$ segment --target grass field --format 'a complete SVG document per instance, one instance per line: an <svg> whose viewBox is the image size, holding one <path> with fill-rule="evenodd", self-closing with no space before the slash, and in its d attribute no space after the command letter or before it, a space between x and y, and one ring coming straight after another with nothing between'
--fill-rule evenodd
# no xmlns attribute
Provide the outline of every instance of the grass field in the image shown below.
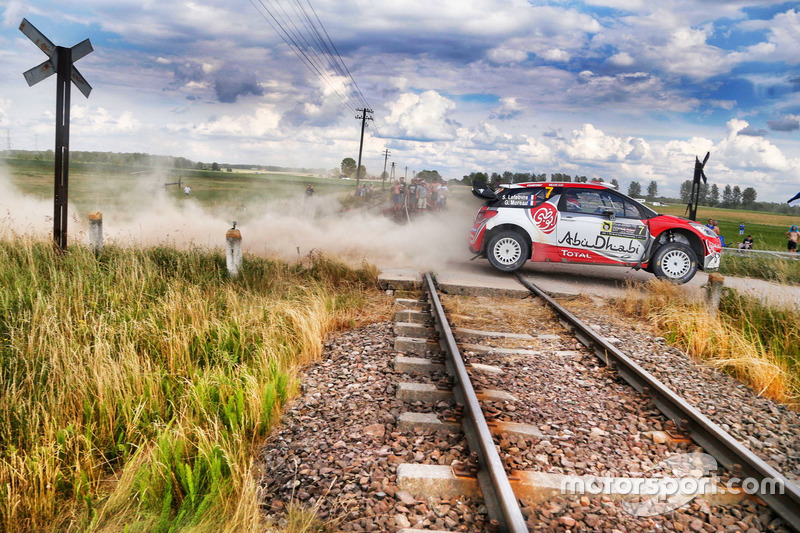
<svg viewBox="0 0 800 533"><path fill-rule="evenodd" d="M789 215L730 209L699 207L697 213L697 221L704 224L711 218L717 220L722 234L725 238L726 245L734 246L743 239L739 237L739 224L745 222L745 235L750 234L755 238L755 249L786 251L787 240L785 234L792 224L800 226L800 218ZM661 213L679 216L684 216L686 206L673 204L656 208Z"/></svg>
<svg viewBox="0 0 800 533"><path fill-rule="evenodd" d="M156 195L163 192L178 201L184 198L183 185L191 186L191 197L202 204L210 214L223 216L234 215L240 222L259 213L247 207L259 206L271 201L302 195L307 184L312 184L318 194L345 194L355 191L355 181L340 180L307 175L275 172L254 173L217 171L171 170L80 163L71 163L69 173L69 200L82 216L92 211L108 213L122 213L148 206ZM2 161L13 184L21 193L44 199L53 199L53 162L7 159ZM182 186L172 185L165 187L165 183L176 183L179 178Z"/></svg>

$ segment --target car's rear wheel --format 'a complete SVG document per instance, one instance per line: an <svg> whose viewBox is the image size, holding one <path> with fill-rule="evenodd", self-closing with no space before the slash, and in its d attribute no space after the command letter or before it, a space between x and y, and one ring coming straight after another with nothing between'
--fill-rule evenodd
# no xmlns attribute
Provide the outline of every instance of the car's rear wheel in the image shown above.
<svg viewBox="0 0 800 533"><path fill-rule="evenodd" d="M670 242L663 245L657 249L653 256L652 265L652 270L656 277L668 280L677 284L682 284L687 282L693 278L697 271L697 260L694 252L689 245L678 242Z"/></svg>
<svg viewBox="0 0 800 533"><path fill-rule="evenodd" d="M520 269L530 256L530 242L519 233L511 230L503 230L492 236L488 242L487 247L487 256L490 263L494 268L506 272L511 272Z"/></svg>

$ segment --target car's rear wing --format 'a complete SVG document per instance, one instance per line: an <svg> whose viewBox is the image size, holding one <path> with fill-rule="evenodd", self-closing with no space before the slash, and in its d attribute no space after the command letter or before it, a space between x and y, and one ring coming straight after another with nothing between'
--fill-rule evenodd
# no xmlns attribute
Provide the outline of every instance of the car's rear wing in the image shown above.
<svg viewBox="0 0 800 533"><path fill-rule="evenodd" d="M485 200L494 200L498 198L494 190L491 189L488 184L482 181L475 180L477 181L473 181L472 194L478 198Z"/></svg>

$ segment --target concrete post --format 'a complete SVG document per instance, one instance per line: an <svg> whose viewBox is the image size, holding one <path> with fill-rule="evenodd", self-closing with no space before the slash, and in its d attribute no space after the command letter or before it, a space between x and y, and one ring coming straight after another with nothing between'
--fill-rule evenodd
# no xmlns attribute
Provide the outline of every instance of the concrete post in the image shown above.
<svg viewBox="0 0 800 533"><path fill-rule="evenodd" d="M90 245L96 253L102 252L103 244L103 221L102 212L97 211L89 213L89 233Z"/></svg>
<svg viewBox="0 0 800 533"><path fill-rule="evenodd" d="M237 277L242 264L242 251L241 244L242 240L240 231L236 229L234 223L234 227L228 230L226 234L226 257L227 269L231 277Z"/></svg>
<svg viewBox="0 0 800 533"><path fill-rule="evenodd" d="M705 301L709 311L712 316L716 316L720 305L724 283L724 276L723 276L717 272L711 272L708 277L708 281L705 287L706 288Z"/></svg>

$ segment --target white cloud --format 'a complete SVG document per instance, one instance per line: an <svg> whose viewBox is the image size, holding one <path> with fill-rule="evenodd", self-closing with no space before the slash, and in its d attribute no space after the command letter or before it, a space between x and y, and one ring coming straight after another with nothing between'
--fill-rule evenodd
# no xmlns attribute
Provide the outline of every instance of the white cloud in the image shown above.
<svg viewBox="0 0 800 533"><path fill-rule="evenodd" d="M390 115L384 121L391 134L400 137L421 140L436 141L451 140L455 138L456 129L454 123L449 119L449 115L456 107L454 102L435 91L429 90L420 94L404 93L393 102L389 104Z"/></svg>
<svg viewBox="0 0 800 533"><path fill-rule="evenodd" d="M114 115L108 110L102 107L96 107L77 105L72 105L70 117L72 127L77 134L86 135L126 134L139 132L142 125L132 112L128 111L124 111L118 115Z"/></svg>
<svg viewBox="0 0 800 533"><path fill-rule="evenodd" d="M779 13L770 21L751 21L740 24L743 29L755 30L762 29L768 30L768 40L748 47L744 60L753 61L778 62L782 61L792 65L800 64L800 55L797 51L800 47L800 12L792 9L784 13Z"/></svg>
<svg viewBox="0 0 800 533"><path fill-rule="evenodd" d="M643 139L631 137L616 137L608 135L591 124L584 124L580 130L573 131L572 138L562 146L562 150L570 159L593 161L621 161L632 155L631 159L642 159L650 150L649 146Z"/></svg>
<svg viewBox="0 0 800 533"><path fill-rule="evenodd" d="M523 50L507 48L503 47L504 48L494 48L487 53L487 57L492 61L496 63L517 63L525 60L529 55Z"/></svg>
<svg viewBox="0 0 800 533"><path fill-rule="evenodd" d="M252 111L237 115L224 115L216 119L199 124L195 126L182 123L173 124L170 128L176 131L187 131L194 136L212 136L247 137L262 137L278 133L277 129L281 118L271 107L264 105L259 105Z"/></svg>

